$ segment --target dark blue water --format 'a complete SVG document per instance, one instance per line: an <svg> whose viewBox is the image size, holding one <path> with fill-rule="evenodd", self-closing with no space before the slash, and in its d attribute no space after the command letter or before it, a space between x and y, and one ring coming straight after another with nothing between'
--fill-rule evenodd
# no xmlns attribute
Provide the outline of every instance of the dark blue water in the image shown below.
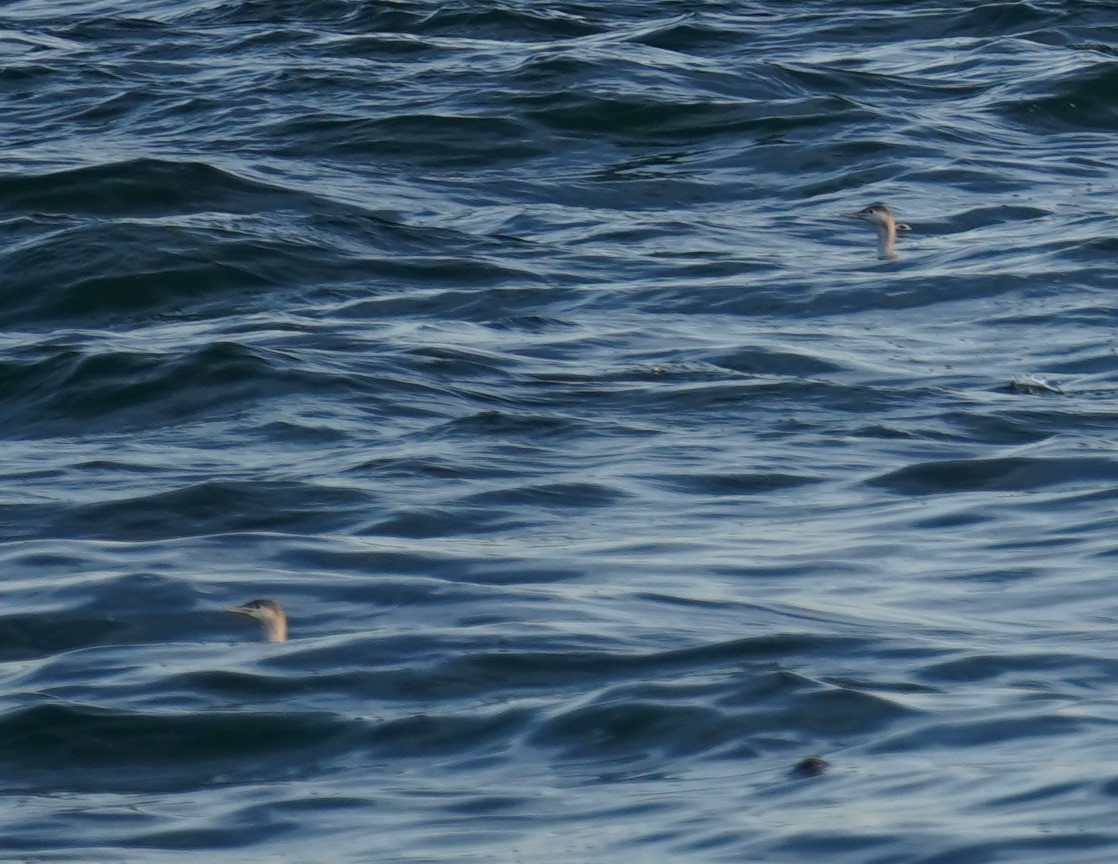
<svg viewBox="0 0 1118 864"><path fill-rule="evenodd" d="M0 9L0 673L0 859L17 861L568 862L849 862L855 864L1113 863L1118 792L1118 303L1118 7L1110 0L1023 2L472 2L8 0ZM877 199L911 226L894 261L877 260L872 228L840 216ZM289 609L291 640L265 645L250 622L223 607L269 596ZM829 763L821 774L793 769L812 755ZM1053 390L1012 383L1031 374Z"/></svg>

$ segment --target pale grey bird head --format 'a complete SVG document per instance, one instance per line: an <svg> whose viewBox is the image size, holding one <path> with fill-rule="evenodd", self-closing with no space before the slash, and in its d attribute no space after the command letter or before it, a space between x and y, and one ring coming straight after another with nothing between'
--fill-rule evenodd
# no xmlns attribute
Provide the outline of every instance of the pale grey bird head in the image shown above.
<svg viewBox="0 0 1118 864"><path fill-rule="evenodd" d="M891 221L895 221L892 213L884 203L880 202L874 202L860 210L846 213L846 217L868 221L876 225L884 225Z"/></svg>
<svg viewBox="0 0 1118 864"><path fill-rule="evenodd" d="M241 605L227 607L227 611L248 616L259 621L262 627L266 641L273 642L285 641L287 636L287 623L285 613L279 604L269 599L256 599Z"/></svg>
<svg viewBox="0 0 1118 864"><path fill-rule="evenodd" d="M879 243L879 256L886 258L895 258L895 244L897 232L906 232L911 230L909 226L902 223L897 223L892 212L884 203L874 202L860 210L845 213L844 216L869 222L874 225L877 231Z"/></svg>

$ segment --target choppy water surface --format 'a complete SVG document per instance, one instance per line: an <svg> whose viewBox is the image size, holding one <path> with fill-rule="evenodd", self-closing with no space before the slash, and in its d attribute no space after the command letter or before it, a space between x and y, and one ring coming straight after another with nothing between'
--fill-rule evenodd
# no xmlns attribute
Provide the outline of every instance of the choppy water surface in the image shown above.
<svg viewBox="0 0 1118 864"><path fill-rule="evenodd" d="M199 0L136 4L11 0L0 9L0 353L2 614L0 618L0 855L9 860L411 861L1113 862L1118 738L1116 215L1118 10L1112 2L489 3ZM872 230L839 214L880 198L912 226L896 262L876 260ZM292 640L269 646L223 606L263 595L290 608ZM819 777L791 771L813 754L830 763ZM1043 377L1063 392L1011 385L1022 374Z"/></svg>

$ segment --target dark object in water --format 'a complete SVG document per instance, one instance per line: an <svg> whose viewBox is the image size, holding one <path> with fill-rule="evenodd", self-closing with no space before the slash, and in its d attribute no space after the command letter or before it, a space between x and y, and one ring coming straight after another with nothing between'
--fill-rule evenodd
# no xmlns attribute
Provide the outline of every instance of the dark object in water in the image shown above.
<svg viewBox="0 0 1118 864"><path fill-rule="evenodd" d="M795 766L793 770L794 774L801 777L811 777L820 775L829 767L829 763L821 757L813 756L804 759Z"/></svg>

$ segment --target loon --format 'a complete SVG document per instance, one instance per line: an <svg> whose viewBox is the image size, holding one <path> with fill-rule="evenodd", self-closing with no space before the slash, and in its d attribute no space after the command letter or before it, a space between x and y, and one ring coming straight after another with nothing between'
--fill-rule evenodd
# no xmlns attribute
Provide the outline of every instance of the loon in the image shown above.
<svg viewBox="0 0 1118 864"><path fill-rule="evenodd" d="M889 259L896 258L895 245L897 231L906 232L912 230L907 224L897 223L890 209L884 204L880 202L875 202L860 210L843 214L844 216L870 222L875 226L878 236L878 249L879 257Z"/></svg>
<svg viewBox="0 0 1118 864"><path fill-rule="evenodd" d="M246 615L259 621L262 625L265 641L272 642L281 642L287 639L287 622L285 614L280 605L269 599L256 599L241 605L227 607L226 611Z"/></svg>

